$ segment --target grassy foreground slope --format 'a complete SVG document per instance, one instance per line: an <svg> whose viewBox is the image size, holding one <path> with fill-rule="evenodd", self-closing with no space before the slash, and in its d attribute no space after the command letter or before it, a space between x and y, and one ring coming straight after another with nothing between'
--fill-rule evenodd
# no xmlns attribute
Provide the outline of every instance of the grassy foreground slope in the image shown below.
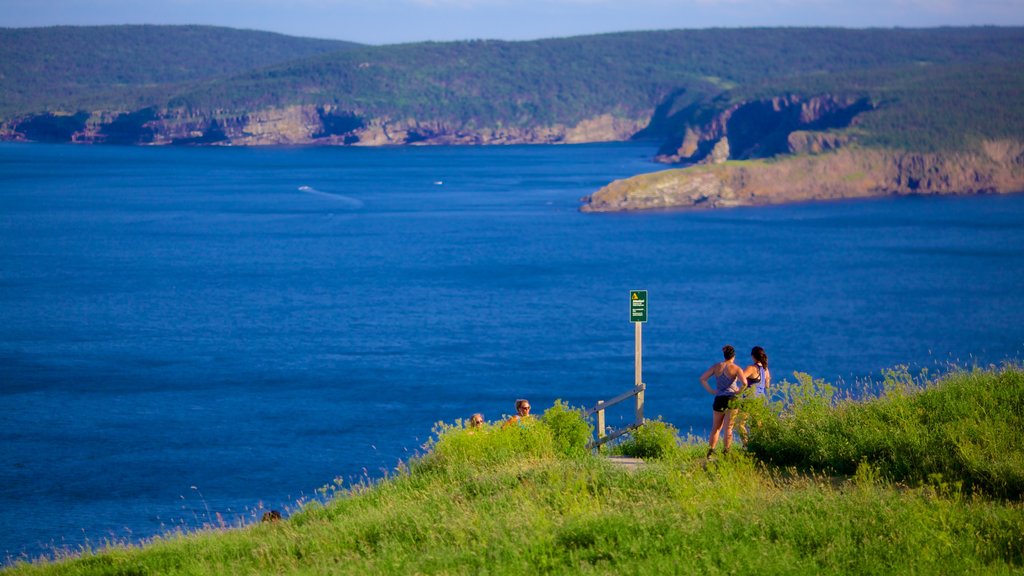
<svg viewBox="0 0 1024 576"><path fill-rule="evenodd" d="M621 452L646 454L649 464L631 473L581 449L589 427L577 414L559 403L529 427L489 426L477 431L442 426L428 455L374 486L338 487L332 502L311 505L284 521L158 540L141 549L112 548L56 564L14 566L7 574L129 574L516 573L683 574L768 573L820 574L965 573L1004 574L1024 572L1024 505L1024 444L1018 440L1024 425L1024 371L1011 368L958 374L923 384L893 373L881 398L867 401L837 400L828 385L803 376L781 387L772 406L752 406L752 450L705 462L705 446L693 441L678 444L673 427L655 420L618 448Z"/></svg>

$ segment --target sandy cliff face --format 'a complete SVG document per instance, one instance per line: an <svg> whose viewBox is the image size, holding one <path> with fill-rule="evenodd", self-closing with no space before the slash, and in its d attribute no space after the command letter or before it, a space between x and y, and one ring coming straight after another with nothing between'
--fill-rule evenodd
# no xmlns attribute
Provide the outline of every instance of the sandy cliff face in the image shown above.
<svg viewBox="0 0 1024 576"><path fill-rule="evenodd" d="M975 152L936 154L922 154L897 151L844 149L828 154L792 156L769 161L730 162L718 165L703 165L642 175L614 182L584 199L583 212L599 212L675 208L700 208L762 205L801 201L861 198L897 194L955 194L1024 192L1024 142L1012 140L984 141Z"/></svg>

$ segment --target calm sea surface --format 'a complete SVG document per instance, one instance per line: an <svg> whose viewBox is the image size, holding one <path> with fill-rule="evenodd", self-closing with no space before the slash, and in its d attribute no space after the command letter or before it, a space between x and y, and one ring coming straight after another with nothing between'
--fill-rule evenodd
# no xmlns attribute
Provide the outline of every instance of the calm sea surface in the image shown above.
<svg viewBox="0 0 1024 576"><path fill-rule="evenodd" d="M710 422L710 400L696 379L729 342L744 354L754 344L767 348L776 380L799 371L851 386L900 363L918 367L985 364L1020 358L1024 338L1024 196L892 199L721 211L580 215L578 198L614 179L660 168L646 144L549 147L342 149L189 149L0 145L0 511L0 559L112 539L133 541L164 531L257 515L261 507L287 510L333 479L376 478L419 449L436 421L453 421L479 411L496 420L521 396L542 410L559 397L579 407L627 390L633 383L633 329L628 320L628 290L649 290L649 321L644 327L644 379L648 384L647 413L703 435ZM609 421L630 417L628 407Z"/></svg>

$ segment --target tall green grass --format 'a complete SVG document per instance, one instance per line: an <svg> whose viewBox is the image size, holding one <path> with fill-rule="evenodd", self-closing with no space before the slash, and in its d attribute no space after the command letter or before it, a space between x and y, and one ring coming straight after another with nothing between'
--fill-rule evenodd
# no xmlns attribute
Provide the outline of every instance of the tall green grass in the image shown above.
<svg viewBox="0 0 1024 576"><path fill-rule="evenodd" d="M963 373L910 389L897 377L882 398L859 402L831 398L824 383L804 378L756 415L749 449L709 461L702 457L706 446L680 441L663 422L646 430L661 453L635 472L619 468L607 459L576 450L590 430L578 412L562 404L523 426L492 423L479 430L441 424L427 454L379 483L338 488L330 502L308 504L285 521L162 539L141 548L111 548L59 563L13 566L11 574L654 574L776 573L781 574L1007 574L1024 572L1024 505L1006 489L976 481L973 467L941 467L932 459L925 465L904 466L901 454L917 454L923 433L916 424L927 412L929 425L957 438L967 451L1010 478L1020 473L1019 442L992 439L1020 421L1020 370ZM873 443L896 448L861 453L846 446L874 444L853 438L904 438ZM881 432L852 433L843 426L862 427L877 422L890 425ZM986 402L976 390L995 387L1002 402ZM979 428L996 419L1007 428L983 433ZM984 411L987 422L974 422ZM930 474L943 474L942 484Z"/></svg>
<svg viewBox="0 0 1024 576"><path fill-rule="evenodd" d="M557 400L540 418L528 417L516 423L506 422L486 423L479 428L468 427L468 423L459 421L454 424L438 423L433 430L434 435L425 446L427 454L411 463L413 469L422 472L441 470L451 470L464 471L467 467L483 468L503 465L511 461L528 461L548 459L556 457L577 458L587 456L586 445L593 433L593 428L582 416L581 411L574 409L561 401Z"/></svg>
<svg viewBox="0 0 1024 576"><path fill-rule="evenodd" d="M932 483L1003 498L1020 499L1024 493L1024 373L1017 370L957 372L938 381L916 381L904 369L888 372L881 397L867 401L836 398L833 387L805 375L799 375L796 383L782 385L770 404L749 404L755 424L751 431L749 449L756 458L778 466L793 466L839 474L854 474L863 463L869 463L887 480L915 484Z"/></svg>

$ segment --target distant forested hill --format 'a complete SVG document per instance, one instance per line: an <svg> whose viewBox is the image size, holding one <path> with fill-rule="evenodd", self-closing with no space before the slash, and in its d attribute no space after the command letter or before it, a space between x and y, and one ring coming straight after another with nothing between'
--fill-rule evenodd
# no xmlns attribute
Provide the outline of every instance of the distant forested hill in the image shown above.
<svg viewBox="0 0 1024 576"><path fill-rule="evenodd" d="M251 32L191 27L119 27L71 30L77 34L104 38L105 49L90 48L90 40L65 40L59 29L3 30L0 137L21 140L174 144L264 144L297 143L350 144L581 142L647 137L663 141L662 158L671 162L698 162L828 150L852 144L938 151L992 138L1024 137L1024 28L870 29L802 28L682 30L624 33L524 42L470 41L368 47L267 35L262 41ZM7 55L9 51L32 55L38 73ZM197 34L205 41L183 42L182 34Z"/></svg>
<svg viewBox="0 0 1024 576"><path fill-rule="evenodd" d="M294 105L327 105L363 117L410 118L444 124L451 130L471 130L492 126L537 127L558 124L571 125L604 114L646 119L668 96L698 102L739 87L744 95L770 84L773 91L785 93L788 84L825 93L888 86L892 69L931 66L932 71L948 66L982 63L1019 68L1024 61L1024 29L969 28L926 30L759 29L667 31L616 34L524 42L481 41L413 44L359 49L277 66L210 83L171 100L171 105L197 109L246 110ZM860 84L847 83L858 72ZM880 71L877 83L870 75Z"/></svg>
<svg viewBox="0 0 1024 576"><path fill-rule="evenodd" d="M0 115L6 116L57 110L102 109L122 109L165 102L168 97L193 82L230 76L249 70L358 46L347 42L298 38L272 33L203 26L131 26L0 28Z"/></svg>

